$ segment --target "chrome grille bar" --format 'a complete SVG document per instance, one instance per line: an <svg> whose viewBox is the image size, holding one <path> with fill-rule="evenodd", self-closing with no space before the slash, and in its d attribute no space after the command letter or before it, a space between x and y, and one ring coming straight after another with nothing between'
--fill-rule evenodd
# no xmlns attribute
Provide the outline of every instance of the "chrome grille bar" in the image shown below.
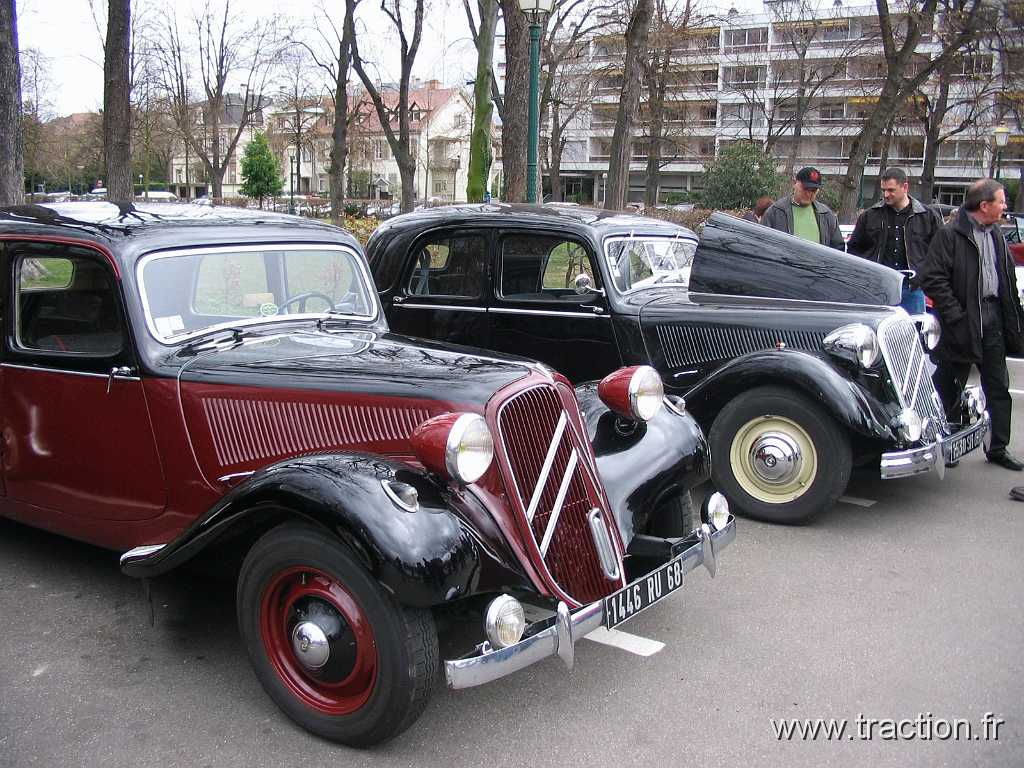
<svg viewBox="0 0 1024 768"><path fill-rule="evenodd" d="M878 339L888 371L901 406L913 410L924 419L929 421L930 426L926 436L932 440L939 432L948 433L948 426L926 365L926 356L914 323L904 316L895 315L882 321L878 329Z"/></svg>
<svg viewBox="0 0 1024 768"><path fill-rule="evenodd" d="M578 454L575 448L572 452L558 491L540 547L542 557L546 556L548 548L555 532L564 503L565 497L567 493L575 471L578 459Z"/></svg>
<svg viewBox="0 0 1024 768"><path fill-rule="evenodd" d="M534 517L544 489L547 484L548 477L562 439L563 434L567 424L567 417L564 410L560 416L537 481L533 494L526 512L527 519L532 523Z"/></svg>

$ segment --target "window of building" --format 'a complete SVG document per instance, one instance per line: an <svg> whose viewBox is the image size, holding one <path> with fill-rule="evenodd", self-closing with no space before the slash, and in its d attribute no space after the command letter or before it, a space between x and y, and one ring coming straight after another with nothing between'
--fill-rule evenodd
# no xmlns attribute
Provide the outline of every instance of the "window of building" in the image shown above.
<svg viewBox="0 0 1024 768"><path fill-rule="evenodd" d="M727 69L727 81L734 86L763 86L765 81L765 66L747 65L731 67Z"/></svg>
<svg viewBox="0 0 1024 768"><path fill-rule="evenodd" d="M958 57L953 64L953 74L964 76L979 76L991 74L993 64L991 55L969 55Z"/></svg>
<svg viewBox="0 0 1024 768"><path fill-rule="evenodd" d="M717 120L717 107L716 103L711 105L704 105L700 107L699 114L699 119L701 124L706 126L715 124Z"/></svg>
<svg viewBox="0 0 1024 768"><path fill-rule="evenodd" d="M698 153L700 157L715 157L715 139L701 139L698 143Z"/></svg>
<svg viewBox="0 0 1024 768"><path fill-rule="evenodd" d="M844 104L840 103L834 104L822 104L819 110L820 118L823 122L839 122L845 120L845 109Z"/></svg>
<svg viewBox="0 0 1024 768"><path fill-rule="evenodd" d="M435 179L433 184L434 194L440 194L447 192L447 179Z"/></svg>
<svg viewBox="0 0 1024 768"><path fill-rule="evenodd" d="M726 31L725 43L728 48L744 48L749 49L761 47L767 45L768 33L767 26L747 29L731 30Z"/></svg>
<svg viewBox="0 0 1024 768"><path fill-rule="evenodd" d="M466 119L466 115L460 112L454 115L453 120L453 127L456 129L462 129L465 125Z"/></svg>
<svg viewBox="0 0 1024 768"><path fill-rule="evenodd" d="M318 191L322 193L328 191L328 182L327 177L323 175L318 175Z"/></svg>
<svg viewBox="0 0 1024 768"><path fill-rule="evenodd" d="M308 162L312 162L313 158L313 148L307 145L303 147L302 153L302 157L303 161Z"/></svg>
<svg viewBox="0 0 1024 768"><path fill-rule="evenodd" d="M845 21L827 25L821 31L821 39L830 42L843 42L850 39L850 24L849 19Z"/></svg>

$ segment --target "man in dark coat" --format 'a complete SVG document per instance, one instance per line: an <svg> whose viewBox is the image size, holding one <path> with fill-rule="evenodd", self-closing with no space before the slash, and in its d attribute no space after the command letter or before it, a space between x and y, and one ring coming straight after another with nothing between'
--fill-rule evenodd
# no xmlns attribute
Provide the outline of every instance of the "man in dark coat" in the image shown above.
<svg viewBox="0 0 1024 768"><path fill-rule="evenodd" d="M921 263L918 276L922 289L931 298L941 326L940 340L932 356L937 365L933 380L947 413L951 412L964 388L972 365L977 365L992 421L992 432L988 460L1009 469L1019 471L1024 469L1024 464L1006 450L1010 439L1011 407L1006 352L1024 353L1024 311L1021 307L1013 262L998 224L1006 207L1005 190L993 179L981 179L968 188L964 203L956 217L941 229L932 240L927 256Z"/></svg>
<svg viewBox="0 0 1024 768"><path fill-rule="evenodd" d="M902 271L912 270L916 272L935 234L944 225L940 215L909 195L909 183L905 172L899 168L888 168L881 175L880 183L883 199L860 214L847 245L848 252ZM925 313L925 297L915 277L904 281L901 305L912 314Z"/></svg>
<svg viewBox="0 0 1024 768"><path fill-rule="evenodd" d="M836 215L828 206L816 200L817 195L823 183L823 177L817 168L805 167L798 171L793 181L793 194L784 196L768 207L761 219L762 225L843 251L845 246Z"/></svg>

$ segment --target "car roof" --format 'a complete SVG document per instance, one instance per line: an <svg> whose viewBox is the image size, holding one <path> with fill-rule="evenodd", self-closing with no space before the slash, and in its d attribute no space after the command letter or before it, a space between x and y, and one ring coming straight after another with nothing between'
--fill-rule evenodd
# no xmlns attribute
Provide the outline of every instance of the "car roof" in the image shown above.
<svg viewBox="0 0 1024 768"><path fill-rule="evenodd" d="M353 236L341 228L308 219L265 211L171 203L117 203L97 201L41 204L0 208L0 234L44 235L94 241L121 257L128 258L147 251L208 245L293 241L298 242L337 242L361 250Z"/></svg>
<svg viewBox="0 0 1024 768"><path fill-rule="evenodd" d="M697 239L696 235L686 228L668 221L638 215L587 207L554 203L539 205L496 203L460 204L428 208L397 216L382 224L378 231L382 234L439 225L533 226L548 228L570 229L578 233L586 230L601 237L632 232L677 234L681 231Z"/></svg>

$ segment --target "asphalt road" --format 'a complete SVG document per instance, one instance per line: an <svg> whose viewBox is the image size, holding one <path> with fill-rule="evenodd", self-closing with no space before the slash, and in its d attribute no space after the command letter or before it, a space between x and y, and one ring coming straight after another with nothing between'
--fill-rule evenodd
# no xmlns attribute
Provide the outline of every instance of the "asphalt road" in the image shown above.
<svg viewBox="0 0 1024 768"><path fill-rule="evenodd" d="M575 672L568 674L556 658L487 687L451 693L439 685L425 715L408 732L386 745L362 753L319 740L292 725L264 695L244 657L234 619L233 588L195 575L173 575L154 582L155 625L151 627L140 585L119 574L116 555L0 520L0 767L13 766L389 766L556 766L585 764L627 766L1024 766L1024 503L1008 500L1006 490L1024 476L989 465L976 452L941 482L930 476L882 483L870 474L854 476L845 501L804 527L779 527L741 520L736 543L721 557L716 580L699 568L678 594L623 626L623 631L665 643L664 649L648 658L586 640L577 647ZM841 739L777 739L771 718L835 718L849 721ZM987 711L1002 720L995 739L943 740L939 720L968 719L979 737ZM896 740L881 724L856 725L857 717L930 722L932 739L920 738L928 726L903 726ZM1016 396L1015 446L1024 454L1024 394ZM1014 364L1014 385L1024 390L1024 364Z"/></svg>

